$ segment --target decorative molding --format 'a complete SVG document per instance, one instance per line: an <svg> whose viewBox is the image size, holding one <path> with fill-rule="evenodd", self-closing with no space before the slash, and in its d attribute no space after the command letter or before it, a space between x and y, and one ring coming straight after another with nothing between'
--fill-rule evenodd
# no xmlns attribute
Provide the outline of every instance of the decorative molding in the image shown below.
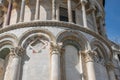
<svg viewBox="0 0 120 80"><path fill-rule="evenodd" d="M26 45L28 43L28 45L30 41L34 40L34 37L44 37L46 40L51 41L55 41L55 37L51 32L46 29L40 29L36 28L38 29L31 29L22 34L22 36L20 36L18 43L19 46L22 46L22 43L25 39L29 41L27 42L26 41ZM40 34L39 35L39 33L40 33ZM33 34L34 34L34 35L33 36ZM32 35L32 36L31 37L31 35ZM23 44L23 46L24 46L24 45Z"/></svg>
<svg viewBox="0 0 120 80"><path fill-rule="evenodd" d="M88 49L88 44L89 46L88 41L88 39L80 32L78 32L74 30L65 30L61 32L57 35L57 42L63 42L63 47L68 44L72 44L79 50L84 50ZM86 46L87 46L87 47L86 48Z"/></svg>
<svg viewBox="0 0 120 80"><path fill-rule="evenodd" d="M106 39L104 38L100 35L88 29L83 27L83 26L72 23L65 22L59 21L33 21L31 22L23 22L12 25L6 26L6 28L4 28L0 29L0 33L3 33L11 30L23 28L30 27L41 27L45 26L49 27L53 26L51 27L57 27L61 28L72 29L77 31L81 31L93 36L98 39L101 40L105 45L106 43L106 45L110 50L112 56L112 50L110 44L110 42Z"/></svg>

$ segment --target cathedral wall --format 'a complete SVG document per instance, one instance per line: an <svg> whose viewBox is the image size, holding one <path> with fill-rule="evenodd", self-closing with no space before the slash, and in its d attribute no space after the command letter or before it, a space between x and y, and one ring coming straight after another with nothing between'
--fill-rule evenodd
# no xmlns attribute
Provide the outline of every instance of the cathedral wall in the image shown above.
<svg viewBox="0 0 120 80"><path fill-rule="evenodd" d="M50 57L49 46L46 46L42 49L42 47L45 45L39 44L34 44L36 45L32 47L28 46L26 51L26 55L25 53L22 60L22 69L21 69L22 71L21 76L21 80L40 80L38 79L45 80L49 80L50 76L49 74L50 72ZM34 50L33 50L34 48L39 48ZM39 50L40 48L41 48L41 50Z"/></svg>
<svg viewBox="0 0 120 80"><path fill-rule="evenodd" d="M74 30L63 28L59 28L59 26L54 27L42 26L38 26L36 27L22 28L18 30L17 29L15 30L9 31L4 33L4 35L7 34L15 34L17 37L18 41L23 41L19 43L21 43L21 46L23 46L26 52L23 54L22 59L20 75L20 80L28 80L26 79L33 80L39 80L40 76L42 80L49 80L51 72L51 62L50 45L52 41L50 40L44 40L47 38L42 37L41 39L40 35L43 35L44 32L44 30L46 34L46 31L51 32L51 34L55 36L56 38L60 38L61 41L60 42L58 41L59 44L62 40L63 38L63 45L67 45L63 48L65 49L65 53L62 49L62 51L64 55L64 63L61 63L61 67L62 65L63 67L59 68L61 69L60 72L65 75L63 77L67 78L66 79L66 80L70 80L77 79L81 80L81 78L83 78L81 74L84 73L82 74L86 75L86 79L88 77L87 74L89 74L89 71L87 71L86 66L87 63L80 60L80 54L83 49L83 51L89 49L90 45L86 45L87 43L90 44L93 38L94 40L95 36L94 38L93 36L83 32L77 32ZM98 80L109 80L108 77L106 69L106 67L102 65L95 62L94 63L95 75L97 79ZM43 31L43 33L41 32L36 32L35 30L39 31L39 30ZM80 46L78 47L79 44L85 45L84 46ZM66 70L62 70L64 66L64 68ZM32 37L36 35L38 36L34 37ZM77 45L75 42L77 42L78 41ZM74 41L71 40L73 39ZM6 39L8 39L7 37ZM39 28L40 27L42 28ZM66 31L67 30L69 31ZM60 36L62 37L59 37ZM32 38L29 38L30 37ZM87 40L88 39L90 40ZM89 42L86 42L87 41ZM64 71L66 72L63 72ZM42 75L39 75L40 74Z"/></svg>
<svg viewBox="0 0 120 80"><path fill-rule="evenodd" d="M5 6L1 6L4 12L4 25L0 32L0 59L4 59L3 63L0 65L0 78L6 80L40 80L38 79L45 80L114 80L116 79L113 68L117 66L113 66L112 61L113 53L112 55L111 45L109 44L109 40L105 38L104 34L105 34L103 26L104 26L104 14L103 5L101 5L100 1L94 0L96 1L90 0L87 2L84 0L30 0L14 0L16 1L8 0L10 1L4 0L4 1L9 2L3 5ZM119 74L116 70L115 73ZM16 3L19 1L18 5ZM2 64L6 64L4 65L4 67Z"/></svg>
<svg viewBox="0 0 120 80"><path fill-rule="evenodd" d="M96 74L95 73L97 80L109 80L107 70L105 66L97 63L94 64L95 68L95 72Z"/></svg>
<svg viewBox="0 0 120 80"><path fill-rule="evenodd" d="M73 46L71 45L67 45L65 48L64 59L65 57L65 70L66 74L65 72L66 78L66 80L75 80L73 79L80 80L81 79L80 74L81 76L80 67L80 62L78 50ZM71 72L72 72L72 73L71 74Z"/></svg>

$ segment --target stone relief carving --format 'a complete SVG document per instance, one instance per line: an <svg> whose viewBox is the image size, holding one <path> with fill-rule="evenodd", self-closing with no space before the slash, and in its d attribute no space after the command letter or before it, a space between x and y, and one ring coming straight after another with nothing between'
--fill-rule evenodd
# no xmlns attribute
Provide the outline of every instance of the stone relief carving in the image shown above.
<svg viewBox="0 0 120 80"><path fill-rule="evenodd" d="M51 54L53 54L53 51L55 53L59 53L61 49L62 45L62 43L51 42L50 47Z"/></svg>
<svg viewBox="0 0 120 80"><path fill-rule="evenodd" d="M104 65L105 62L104 59L99 57L96 51L90 50L87 51L83 53L85 53L84 58L85 56L85 61L87 62L91 62L90 61L98 63Z"/></svg>
<svg viewBox="0 0 120 80"><path fill-rule="evenodd" d="M14 54L18 56L22 56L25 52L26 50L20 46L16 47L12 50L14 50Z"/></svg>

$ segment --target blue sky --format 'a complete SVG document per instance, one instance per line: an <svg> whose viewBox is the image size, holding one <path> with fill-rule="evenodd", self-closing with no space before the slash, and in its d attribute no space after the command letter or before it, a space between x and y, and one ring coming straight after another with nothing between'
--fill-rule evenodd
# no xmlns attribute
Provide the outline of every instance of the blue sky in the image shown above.
<svg viewBox="0 0 120 80"><path fill-rule="evenodd" d="M116 41L120 42L120 0L106 0L105 6L106 18L106 29L108 37L110 40Z"/></svg>

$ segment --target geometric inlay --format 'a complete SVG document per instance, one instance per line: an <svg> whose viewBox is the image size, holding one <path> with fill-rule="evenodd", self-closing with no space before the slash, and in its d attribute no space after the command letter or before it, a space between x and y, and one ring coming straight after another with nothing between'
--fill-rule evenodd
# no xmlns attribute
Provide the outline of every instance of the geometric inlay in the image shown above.
<svg viewBox="0 0 120 80"><path fill-rule="evenodd" d="M29 48L32 49L33 53L40 53L42 49L47 48L45 47L49 44L48 43L46 40L42 40L39 38L36 39L29 44Z"/></svg>

